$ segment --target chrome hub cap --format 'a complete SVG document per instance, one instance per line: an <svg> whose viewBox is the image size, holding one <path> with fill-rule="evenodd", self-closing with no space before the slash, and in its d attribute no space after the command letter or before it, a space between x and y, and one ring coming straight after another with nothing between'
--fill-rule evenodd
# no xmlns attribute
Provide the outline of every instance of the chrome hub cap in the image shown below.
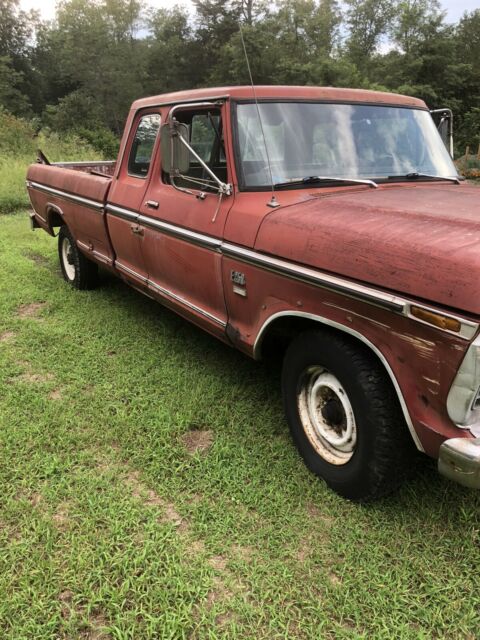
<svg viewBox="0 0 480 640"><path fill-rule="evenodd" d="M62 244L62 258L64 269L68 279L72 281L75 279L75 267L73 257L73 253L71 243L68 238L64 238Z"/></svg>
<svg viewBox="0 0 480 640"><path fill-rule="evenodd" d="M297 397L299 413L303 428L311 444L319 455L331 464L340 465L347 463L354 453L357 440L357 431L352 406L344 389L339 380L332 374L321 367L311 367L305 371L301 377Z"/></svg>

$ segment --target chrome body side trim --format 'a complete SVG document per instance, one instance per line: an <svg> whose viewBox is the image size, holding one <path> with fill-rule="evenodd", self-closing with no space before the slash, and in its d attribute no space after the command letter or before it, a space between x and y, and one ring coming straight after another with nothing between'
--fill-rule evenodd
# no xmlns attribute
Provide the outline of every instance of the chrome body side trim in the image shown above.
<svg viewBox="0 0 480 640"><path fill-rule="evenodd" d="M273 314L265 321L257 335L253 350L254 358L258 360L260 357L260 348L266 330L271 323L278 318L283 317L299 317L309 319L334 328L349 334L361 341L371 349L380 360L385 368L393 384L402 409L402 411L411 435L418 449L423 452L424 449L415 430L402 392L395 375L383 353L369 340L362 334L356 331L350 327L323 317L305 312L295 311L284 311Z"/></svg>
<svg viewBox="0 0 480 640"><path fill-rule="evenodd" d="M87 207L102 213L104 208L104 203L79 196L39 183L32 181L27 181L27 187L36 189L43 192L54 195L56 196Z"/></svg>
<svg viewBox="0 0 480 640"><path fill-rule="evenodd" d="M150 280L148 280L148 286L156 292L163 296L173 300L203 316L209 320L214 322L222 327L226 327L226 322L202 308L188 301L184 298L180 296Z"/></svg>
<svg viewBox="0 0 480 640"><path fill-rule="evenodd" d="M307 267L233 244L212 236L203 234L112 204L105 204L84 198L28 180L26 185L90 207L101 213L106 212L126 220L140 224L201 247L217 251L224 255L278 274L293 279L339 293L404 315L413 320L470 341L479 329L479 324L459 316L436 309L422 303L413 302L403 297L381 291L372 287L354 282L345 278L335 276ZM412 315L410 309L412 305L458 320L461 325L460 331L456 332L436 327Z"/></svg>
<svg viewBox="0 0 480 640"><path fill-rule="evenodd" d="M90 246L83 242L77 239L77 245L83 250L87 253L92 255L102 262L108 265L112 265L112 259L95 249L90 248Z"/></svg>
<svg viewBox="0 0 480 640"><path fill-rule="evenodd" d="M116 160L105 160L99 161L92 160L94 161L67 161L53 162L49 164L52 166L63 167L67 168L71 166L78 167L103 166L112 166L116 164Z"/></svg>
<svg viewBox="0 0 480 640"><path fill-rule="evenodd" d="M226 327L226 322L202 308L190 302L184 298L161 286L130 268L117 261L114 265L119 269L143 282L151 290L182 305L204 317L214 322L222 327Z"/></svg>
<svg viewBox="0 0 480 640"><path fill-rule="evenodd" d="M145 215L140 215L136 221L138 224L143 225L166 234L191 243L196 245L217 251L220 251L223 240L188 230L184 228L173 225Z"/></svg>
<svg viewBox="0 0 480 640"><path fill-rule="evenodd" d="M144 276L140 274L132 269L124 265L116 260L114 264L115 267L129 275L130 275L141 281L145 283L145 284L148 283L148 279Z"/></svg>
<svg viewBox="0 0 480 640"><path fill-rule="evenodd" d="M366 286L354 283L339 277L329 275L307 267L303 267L294 263L263 254L228 243L223 243L221 249L223 254L260 267L278 274L338 292L360 299L393 311L402 313L405 309L406 300L391 294L384 293Z"/></svg>
<svg viewBox="0 0 480 640"><path fill-rule="evenodd" d="M105 208L106 212L128 221L137 222L140 214L137 212L117 206L118 205L107 204Z"/></svg>

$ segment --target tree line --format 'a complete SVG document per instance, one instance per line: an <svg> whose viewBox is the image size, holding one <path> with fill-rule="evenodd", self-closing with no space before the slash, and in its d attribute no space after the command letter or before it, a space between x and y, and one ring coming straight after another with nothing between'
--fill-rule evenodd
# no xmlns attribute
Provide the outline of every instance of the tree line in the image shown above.
<svg viewBox="0 0 480 640"><path fill-rule="evenodd" d="M42 20L37 12L21 10L18 0L0 0L0 108L55 131L77 133L108 154L113 153L131 102L139 97L190 88L249 82L239 29L241 23L255 84L294 84L368 88L403 93L423 98L431 108L448 107L455 113L457 151L478 145L480 136L480 9L466 14L455 24L449 24L437 0L194 0L192 13L180 5L155 10L139 0L59 0L53 21Z"/></svg>

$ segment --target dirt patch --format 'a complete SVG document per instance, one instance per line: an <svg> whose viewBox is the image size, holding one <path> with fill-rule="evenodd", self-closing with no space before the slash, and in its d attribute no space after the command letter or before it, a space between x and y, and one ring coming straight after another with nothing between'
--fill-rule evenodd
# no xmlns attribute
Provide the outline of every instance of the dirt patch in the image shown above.
<svg viewBox="0 0 480 640"><path fill-rule="evenodd" d="M189 454L193 455L198 452L203 453L207 451L212 446L213 440L213 432L210 430L205 430L195 429L183 434L182 439L183 443Z"/></svg>
<svg viewBox="0 0 480 640"><path fill-rule="evenodd" d="M6 331L1 334L0 335L0 342L7 342L11 340L15 337L16 334L12 331Z"/></svg>
<svg viewBox="0 0 480 640"><path fill-rule="evenodd" d="M89 619L89 629L80 636L85 640L108 640L112 638L111 634L106 631L106 627L109 627L108 621L104 615L100 613L92 614Z"/></svg>
<svg viewBox="0 0 480 640"><path fill-rule="evenodd" d="M26 361L17 361L16 365L26 370L25 372L14 377L8 379L9 383L19 382L32 383L42 383L50 381L54 379L53 375L49 373L34 373L31 368L31 364Z"/></svg>
<svg viewBox="0 0 480 640"><path fill-rule="evenodd" d="M46 257L41 254L31 251L24 253L24 256L33 261L37 266L41 266L44 267L49 266L49 261Z"/></svg>
<svg viewBox="0 0 480 640"><path fill-rule="evenodd" d="M35 373L27 372L16 377L15 380L18 381L30 383L42 383L47 382L53 380L54 376L48 373L44 374L39 374Z"/></svg>
<svg viewBox="0 0 480 640"><path fill-rule="evenodd" d="M36 303L31 303L20 305L17 309L17 316L21 318L28 318L37 317L42 310L46 307L46 302L34 302Z"/></svg>
<svg viewBox="0 0 480 640"><path fill-rule="evenodd" d="M306 508L309 518L318 520L327 526L332 527L335 522L335 518L324 513L317 506L312 503L309 503Z"/></svg>
<svg viewBox="0 0 480 640"><path fill-rule="evenodd" d="M300 563L304 563L310 555L311 550L309 544L309 540L305 539L301 539L299 547L296 553L296 561Z"/></svg>
<svg viewBox="0 0 480 640"><path fill-rule="evenodd" d="M341 578L336 574L334 572L330 572L328 575L328 579L331 584L335 586L340 585L342 582Z"/></svg>
<svg viewBox="0 0 480 640"><path fill-rule="evenodd" d="M175 526L180 527L184 524L182 518L173 505L159 496L156 492L151 489L149 489L140 481L138 472L134 471L128 473L126 477L126 482L132 490L132 495L136 498L141 500L145 505L159 507L164 511L163 521L173 524Z"/></svg>
<svg viewBox="0 0 480 640"><path fill-rule="evenodd" d="M61 604L61 616L63 619L67 619L71 616L72 610L73 592L69 590L64 590L59 594L58 599Z"/></svg>
<svg viewBox="0 0 480 640"><path fill-rule="evenodd" d="M55 526L58 530L63 531L68 528L69 519L68 506L66 503L63 503L58 506L56 510L52 516L52 520Z"/></svg>
<svg viewBox="0 0 480 640"><path fill-rule="evenodd" d="M226 567L227 562L226 558L220 555L218 555L210 558L208 561L211 567L218 571L224 571Z"/></svg>
<svg viewBox="0 0 480 640"><path fill-rule="evenodd" d="M203 541L199 540L194 540L188 544L187 553L190 557L196 558L204 556L206 550Z"/></svg>
<svg viewBox="0 0 480 640"><path fill-rule="evenodd" d="M49 399L54 400L56 401L61 399L62 397L62 393L60 389L56 389L49 393Z"/></svg>
<svg viewBox="0 0 480 640"><path fill-rule="evenodd" d="M212 608L214 604L225 601L230 600L234 595L231 590L227 587L222 579L217 576L213 577L213 588L209 592L207 596L207 601L206 603L208 608Z"/></svg>
<svg viewBox="0 0 480 640"><path fill-rule="evenodd" d="M35 508L39 506L43 499L42 495L39 493L35 492L29 497L29 501L31 505Z"/></svg>
<svg viewBox="0 0 480 640"><path fill-rule="evenodd" d="M233 554L239 559L247 562L251 560L254 553L254 549L249 546L233 545L232 550Z"/></svg>

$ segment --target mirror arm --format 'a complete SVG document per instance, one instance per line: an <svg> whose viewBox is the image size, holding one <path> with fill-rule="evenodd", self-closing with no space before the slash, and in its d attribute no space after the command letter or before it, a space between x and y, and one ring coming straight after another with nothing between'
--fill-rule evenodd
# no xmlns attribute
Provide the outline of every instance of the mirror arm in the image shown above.
<svg viewBox="0 0 480 640"><path fill-rule="evenodd" d="M188 143L177 131L176 134L179 138L182 143L190 152L206 171L217 184L219 189L219 193L226 195L231 195L232 191L232 188L230 184L224 183L222 182Z"/></svg>

